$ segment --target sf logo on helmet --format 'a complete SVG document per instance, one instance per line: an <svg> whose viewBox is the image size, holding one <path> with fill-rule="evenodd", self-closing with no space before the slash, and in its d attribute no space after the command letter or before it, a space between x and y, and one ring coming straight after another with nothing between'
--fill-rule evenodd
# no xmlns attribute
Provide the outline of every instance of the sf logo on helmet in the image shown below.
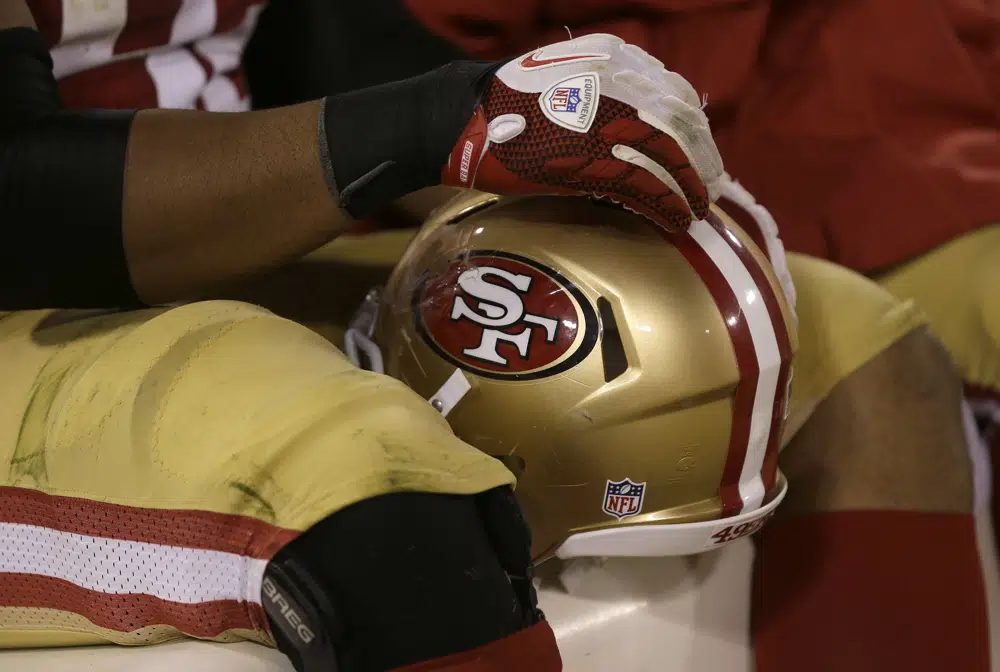
<svg viewBox="0 0 1000 672"><path fill-rule="evenodd" d="M457 282L463 294L455 297L450 317L454 320L468 319L483 326L481 343L477 347L463 349L463 353L472 358L503 365L509 364L507 358L498 351L498 346L501 341L513 343L522 359L528 357L533 333L532 326L536 325L544 330L546 343L554 343L560 323L558 319L526 313L524 303L518 292L525 294L530 290L533 278L528 275L514 273L505 269L491 266L482 266L463 271ZM489 280L491 276L505 280L518 291L513 291L500 284L494 284ZM519 326L521 331L508 333L502 329ZM475 308L470 307L467 297L475 304Z"/></svg>
<svg viewBox="0 0 1000 672"><path fill-rule="evenodd" d="M526 258L496 251L474 251L456 260L445 271L426 280L415 294L413 306L415 321L426 342L442 356L459 367L486 377L526 379L547 376L572 367L589 353L597 339L597 323L593 308L582 292L553 269Z"/></svg>

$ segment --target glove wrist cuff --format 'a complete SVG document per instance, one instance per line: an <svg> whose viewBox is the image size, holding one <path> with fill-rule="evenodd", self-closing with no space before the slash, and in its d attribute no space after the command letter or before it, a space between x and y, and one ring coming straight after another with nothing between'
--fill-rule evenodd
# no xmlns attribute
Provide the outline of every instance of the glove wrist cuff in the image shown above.
<svg viewBox="0 0 1000 672"><path fill-rule="evenodd" d="M418 77L329 97L322 102L319 126L319 150L328 186L339 206L354 219L364 218L402 196L422 188L439 184L441 168L473 113L492 75L503 64L490 62L456 61Z"/></svg>

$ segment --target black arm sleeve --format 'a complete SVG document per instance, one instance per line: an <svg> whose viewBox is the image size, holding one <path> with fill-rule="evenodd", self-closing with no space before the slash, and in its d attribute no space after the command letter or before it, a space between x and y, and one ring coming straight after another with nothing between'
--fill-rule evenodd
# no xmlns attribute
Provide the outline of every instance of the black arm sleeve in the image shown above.
<svg viewBox="0 0 1000 672"><path fill-rule="evenodd" d="M140 305L129 277L122 237L122 200L127 144L134 112L62 110L47 45L38 32L27 28L0 29L0 240L0 310L43 308L116 308Z"/></svg>

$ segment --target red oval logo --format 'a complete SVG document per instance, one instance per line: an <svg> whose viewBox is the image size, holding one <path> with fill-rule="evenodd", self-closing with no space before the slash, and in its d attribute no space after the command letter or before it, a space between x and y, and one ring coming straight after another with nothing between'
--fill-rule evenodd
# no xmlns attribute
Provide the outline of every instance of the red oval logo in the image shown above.
<svg viewBox="0 0 1000 672"><path fill-rule="evenodd" d="M413 296L413 315L419 330L429 345L442 356L461 368L485 377L524 379L544 377L567 370L584 359L598 341L596 313L582 292L556 271L532 260L505 252L480 250L471 252L452 262L444 272L425 279Z"/></svg>

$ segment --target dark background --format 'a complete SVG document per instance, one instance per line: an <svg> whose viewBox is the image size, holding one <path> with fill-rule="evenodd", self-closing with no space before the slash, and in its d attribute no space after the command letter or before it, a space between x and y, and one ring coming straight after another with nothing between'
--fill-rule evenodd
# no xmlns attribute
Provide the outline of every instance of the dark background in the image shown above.
<svg viewBox="0 0 1000 672"><path fill-rule="evenodd" d="M255 108L266 108L301 102L418 75L451 61L467 57L459 48L430 33L406 9L400 0L272 0L262 13L255 35L249 44L244 58L248 84Z"/></svg>

